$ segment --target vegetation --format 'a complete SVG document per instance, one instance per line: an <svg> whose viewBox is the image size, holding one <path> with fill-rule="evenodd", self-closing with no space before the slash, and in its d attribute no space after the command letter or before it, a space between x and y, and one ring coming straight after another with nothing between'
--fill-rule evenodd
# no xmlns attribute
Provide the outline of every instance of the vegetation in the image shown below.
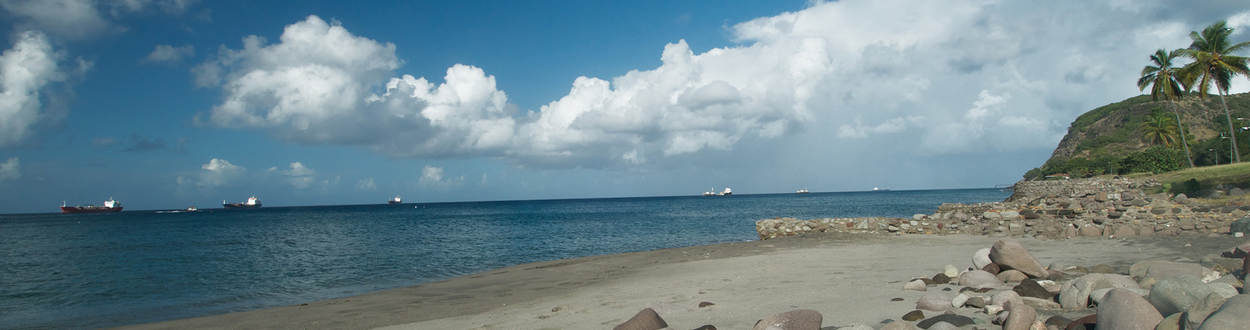
<svg viewBox="0 0 1250 330"><path fill-rule="evenodd" d="M1250 68L1247 68L1247 58L1233 55L1233 53L1250 47L1250 42L1231 44L1229 37L1234 29L1226 27L1224 20L1206 27L1201 33L1194 31L1189 34L1192 42L1188 49L1182 50L1183 54L1195 61L1182 68L1181 75L1186 86L1190 88L1196 87L1199 97L1205 97L1208 93L1210 86L1214 84L1220 97L1226 119L1228 123L1229 136L1236 136L1232 123L1232 117L1225 100L1232 78L1238 74L1250 75ZM1239 152L1236 139L1232 139L1230 147L1234 162L1240 162Z"/></svg>
<svg viewBox="0 0 1250 330"><path fill-rule="evenodd" d="M1143 68L1140 78L1137 83L1140 90L1144 90L1148 86L1152 87L1150 94L1153 100L1163 99L1169 102L1176 118L1174 122L1178 134L1170 135L1164 135L1164 123L1157 118L1152 118L1152 122L1156 123L1153 130L1147 130L1148 140L1168 141L1167 137L1179 135L1184 148L1189 167L1195 167L1179 113L1175 109L1174 101L1179 100L1184 94L1184 90L1172 64L1173 60L1180 55L1180 50L1170 52L1160 48L1150 58L1153 65L1148 65Z"/></svg>
<svg viewBox="0 0 1250 330"><path fill-rule="evenodd" d="M1178 143L1177 138L1179 135L1177 122L1170 116L1163 112L1157 111L1152 114L1147 120L1140 125L1143 137L1148 143L1153 144L1162 145L1166 147L1175 147Z"/></svg>

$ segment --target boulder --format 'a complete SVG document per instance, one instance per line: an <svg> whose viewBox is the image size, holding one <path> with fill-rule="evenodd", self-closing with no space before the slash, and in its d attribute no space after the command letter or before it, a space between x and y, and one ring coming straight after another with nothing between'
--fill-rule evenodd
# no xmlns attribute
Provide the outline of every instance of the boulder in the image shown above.
<svg viewBox="0 0 1250 330"><path fill-rule="evenodd" d="M752 330L820 330L822 321L822 314L813 310L799 309L769 316L756 323Z"/></svg>
<svg viewBox="0 0 1250 330"><path fill-rule="evenodd" d="M924 315L923 311L919 310L912 310L901 317L902 320L907 321L915 321L923 319Z"/></svg>
<svg viewBox="0 0 1250 330"><path fill-rule="evenodd" d="M1099 273L1114 274L1116 269L1108 265L1104 264L1099 264L1091 267L1088 270L1089 273Z"/></svg>
<svg viewBox="0 0 1250 330"><path fill-rule="evenodd" d="M880 328L880 330L912 330L917 328L909 322L896 321L894 322L887 323Z"/></svg>
<svg viewBox="0 0 1250 330"><path fill-rule="evenodd" d="M1089 298L1096 304L1101 304L1102 300L1105 296L1112 288L1102 288L1091 291ZM1123 289L1131 291L1141 296L1145 297L1150 291L1138 288L1121 288Z"/></svg>
<svg viewBox="0 0 1250 330"><path fill-rule="evenodd" d="M1230 233L1235 233L1240 232L1246 235L1250 236L1250 217L1234 220L1230 225Z"/></svg>
<svg viewBox="0 0 1250 330"><path fill-rule="evenodd" d="M1225 299L1230 298L1238 294L1239 294L1237 288L1230 284L1225 282L1212 282L1207 284L1214 292L1218 294Z"/></svg>
<svg viewBox="0 0 1250 330"><path fill-rule="evenodd" d="M1155 308L1160 313L1169 315L1175 313L1187 311L1194 304L1200 301L1209 295L1215 293L1213 289L1192 276L1181 276L1179 277L1165 279L1157 283L1151 288L1147 299Z"/></svg>
<svg viewBox="0 0 1250 330"><path fill-rule="evenodd" d="M959 276L959 285L969 287L976 289L989 288L993 288L1001 286L1002 284L995 275L985 271L979 270L974 270L972 271L965 272Z"/></svg>
<svg viewBox="0 0 1250 330"><path fill-rule="evenodd" d="M1008 315L1003 325L1003 330L1029 330L1032 326L1037 317L1037 313L1033 308L1023 304L1013 302L1005 306L1008 313Z"/></svg>
<svg viewBox="0 0 1250 330"><path fill-rule="evenodd" d="M955 296L951 299L951 304L954 308L958 308L963 307L965 303L969 300L970 296L964 293L960 293Z"/></svg>
<svg viewBox="0 0 1250 330"><path fill-rule="evenodd" d="M655 330L667 328L668 324L651 308L645 308L639 312L630 319L623 323L613 328L615 330Z"/></svg>
<svg viewBox="0 0 1250 330"><path fill-rule="evenodd" d="M1003 239L994 243L991 249L989 256L992 262L1005 268L1018 270L1032 277L1047 277L1046 271L1038 261L1018 242L1013 239Z"/></svg>
<svg viewBox="0 0 1250 330"><path fill-rule="evenodd" d="M930 327L940 322L944 322L952 325L956 327L962 327L962 326L974 324L974 320L968 317L954 314L944 314L936 316L924 320L917 323L916 326L923 329L933 329Z"/></svg>
<svg viewBox="0 0 1250 330"><path fill-rule="evenodd" d="M948 276L944 273L941 273L934 275L932 279L931 280L933 284L946 284L950 282L952 277Z"/></svg>
<svg viewBox="0 0 1250 330"><path fill-rule="evenodd" d="M1012 269L1000 272L996 276L1000 281L1007 282L1019 282L1029 277L1025 274L1017 270Z"/></svg>
<svg viewBox="0 0 1250 330"><path fill-rule="evenodd" d="M948 264L944 267L944 272L942 273L948 277L954 277L958 276L960 272L958 268L957 268L953 265Z"/></svg>
<svg viewBox="0 0 1250 330"><path fill-rule="evenodd" d="M985 297L977 296L971 296L965 300L963 306L966 306L974 308L983 308L990 303Z"/></svg>
<svg viewBox="0 0 1250 330"><path fill-rule="evenodd" d="M1147 300L1130 291L1121 289L1112 289L1104 299L1104 303L1098 306L1096 320L1098 329L1103 330L1153 329L1162 321L1163 317Z"/></svg>
<svg viewBox="0 0 1250 330"><path fill-rule="evenodd" d="M1105 288L1138 288L1137 282L1126 276L1115 274L1087 274L1067 283L1060 291L1059 296L1059 301L1063 308L1070 310L1085 309L1089 304L1089 296L1093 290Z"/></svg>
<svg viewBox="0 0 1250 330"><path fill-rule="evenodd" d="M1166 317L1156 326L1155 330L1181 330L1186 328L1181 325L1184 322L1183 317L1183 313L1176 313Z"/></svg>
<svg viewBox="0 0 1250 330"><path fill-rule="evenodd" d="M949 323L945 322L936 322L931 324L926 328L921 329L934 330L959 330L959 327Z"/></svg>
<svg viewBox="0 0 1250 330"><path fill-rule="evenodd" d="M1050 299L1044 299L1032 297L1020 297L1025 304L1038 310L1060 310L1062 306Z"/></svg>
<svg viewBox="0 0 1250 330"><path fill-rule="evenodd" d="M1092 329L1097 323L1097 314L1091 314L1086 316L1078 318L1069 323L1065 329Z"/></svg>
<svg viewBox="0 0 1250 330"><path fill-rule="evenodd" d="M975 251L971 261L976 269L983 269L984 267L992 262L989 256L991 248L983 248Z"/></svg>
<svg viewBox="0 0 1250 330"><path fill-rule="evenodd" d="M1206 297L1189 307L1189 309L1183 313L1183 319L1186 325L1186 329L1197 329L1209 315L1219 309L1227 299L1216 293L1212 293ZM1250 327L1250 324L1245 324L1246 327ZM1250 309L1245 311L1250 313Z"/></svg>
<svg viewBox="0 0 1250 330"><path fill-rule="evenodd" d="M918 279L906 283L903 287L904 290L923 291L927 291L927 287L924 281Z"/></svg>
<svg viewBox="0 0 1250 330"><path fill-rule="evenodd" d="M1002 306L1005 308L1008 303L1014 303L1021 304L1024 302L1021 298L1016 292L1012 291L1002 291L993 295L991 299L991 304L996 305Z"/></svg>
<svg viewBox="0 0 1250 330"><path fill-rule="evenodd" d="M981 268L981 270L992 274L998 274L1000 271L1000 266L992 262Z"/></svg>
<svg viewBox="0 0 1250 330"><path fill-rule="evenodd" d="M1198 329L1203 330L1245 329L1250 323L1250 305L1250 294L1242 294L1233 297L1226 300L1222 306L1210 315L1207 318Z"/></svg>
<svg viewBox="0 0 1250 330"><path fill-rule="evenodd" d="M1013 291L1024 297L1032 297L1042 299L1051 299L1054 295L1045 288L1032 279L1025 279L1018 285L1013 288Z"/></svg>
<svg viewBox="0 0 1250 330"><path fill-rule="evenodd" d="M935 311L944 312L953 309L951 297L938 293L930 293L919 298L916 304L916 308L922 310Z"/></svg>
<svg viewBox="0 0 1250 330"><path fill-rule="evenodd" d="M1204 282L1209 282L1218 278L1219 273L1195 263L1185 263L1166 261L1153 260L1139 262L1130 267L1130 275L1138 280L1139 285L1143 288L1150 289L1153 285L1159 281L1180 276L1190 276L1201 280Z"/></svg>
<svg viewBox="0 0 1250 330"><path fill-rule="evenodd" d="M1047 319L1044 323L1048 328L1052 327L1059 329L1064 329L1073 321L1069 319L1060 315L1055 315Z"/></svg>

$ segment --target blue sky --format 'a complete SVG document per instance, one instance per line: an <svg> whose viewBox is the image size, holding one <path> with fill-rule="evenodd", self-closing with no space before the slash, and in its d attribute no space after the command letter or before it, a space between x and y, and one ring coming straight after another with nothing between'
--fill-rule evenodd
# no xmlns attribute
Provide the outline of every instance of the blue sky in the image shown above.
<svg viewBox="0 0 1250 330"><path fill-rule="evenodd" d="M1181 6L1171 2L1079 2L1043 5L970 1L931 6L892 1L573 2L557 1L365 2L304 1L292 3L176 0L83 1L0 1L0 34L6 37L0 62L0 120L0 213L54 211L59 202L96 203L112 195L131 209L206 207L256 194L268 205L370 204L400 193L410 201L439 201L685 195L730 185L739 193L866 190L876 186L904 189L979 187L1010 183L1046 159L1072 119L1089 109L1139 93L1132 82L1152 50L1187 46L1187 32L1223 18L1239 29L1250 29L1250 13L1244 4L1218 2Z"/></svg>

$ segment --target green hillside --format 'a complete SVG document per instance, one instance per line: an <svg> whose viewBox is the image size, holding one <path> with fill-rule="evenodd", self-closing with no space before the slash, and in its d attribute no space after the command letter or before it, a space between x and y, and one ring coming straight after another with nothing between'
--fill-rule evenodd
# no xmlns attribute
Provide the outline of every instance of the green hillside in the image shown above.
<svg viewBox="0 0 1250 330"><path fill-rule="evenodd" d="M1025 174L1025 179L1035 179L1054 174L1066 174L1072 177L1084 177L1106 174L1124 174L1138 172L1162 172L1188 167L1183 150L1179 144L1169 147L1153 144L1145 138L1141 127L1155 111L1162 111L1171 117L1173 105L1179 112L1195 165L1200 166L1230 163L1228 138L1228 127L1218 96L1212 95L1200 100L1195 93L1174 104L1162 101L1152 101L1149 95L1137 96L1091 110L1075 119L1049 160L1044 165ZM1226 99L1237 129L1238 147L1244 160L1250 161L1250 131L1240 130L1241 126L1250 126L1250 120L1237 120L1238 116L1250 118L1250 93L1229 95Z"/></svg>

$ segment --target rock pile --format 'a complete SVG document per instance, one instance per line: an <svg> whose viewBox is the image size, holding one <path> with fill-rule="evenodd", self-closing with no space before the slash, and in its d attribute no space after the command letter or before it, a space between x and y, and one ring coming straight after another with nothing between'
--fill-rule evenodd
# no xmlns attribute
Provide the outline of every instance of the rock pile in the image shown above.
<svg viewBox="0 0 1250 330"><path fill-rule="evenodd" d="M1023 236L1054 239L1081 237L1126 238L1138 236L1175 235L1185 232L1223 233L1238 232L1250 234L1249 206L1205 206L1190 199L1183 194L1171 195L1153 192L1161 189L1156 181L1122 178L1091 178L1083 179L1045 181L1023 181L1016 184L1014 194L1004 202L969 204L942 204L934 214L916 214L911 219L893 218L831 218L808 220L789 218L763 219L755 223L760 240L818 232L941 234L956 234Z"/></svg>

